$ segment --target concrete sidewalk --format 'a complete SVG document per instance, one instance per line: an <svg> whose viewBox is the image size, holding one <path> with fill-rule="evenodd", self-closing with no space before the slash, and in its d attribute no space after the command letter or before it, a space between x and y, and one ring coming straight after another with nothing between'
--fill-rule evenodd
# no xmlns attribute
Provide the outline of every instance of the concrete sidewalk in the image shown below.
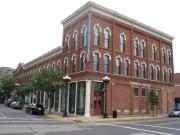
<svg viewBox="0 0 180 135"><path fill-rule="evenodd" d="M124 116L116 118L109 117L109 118L96 117L94 116L90 117L78 116L70 115L67 117L62 117L61 115L55 114L47 114L47 117L52 119L55 120L59 121L74 122L106 122L121 121L128 121L135 120L150 119L154 119L163 117L165 116L159 116L143 115L137 115L139 116L135 115L137 116L134 115Z"/></svg>

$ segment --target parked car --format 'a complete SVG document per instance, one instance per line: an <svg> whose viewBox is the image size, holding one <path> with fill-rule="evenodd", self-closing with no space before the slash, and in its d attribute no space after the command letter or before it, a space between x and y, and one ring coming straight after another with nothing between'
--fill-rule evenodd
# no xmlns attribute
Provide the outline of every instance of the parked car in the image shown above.
<svg viewBox="0 0 180 135"><path fill-rule="evenodd" d="M180 109L175 109L167 115L170 117L180 117Z"/></svg>
<svg viewBox="0 0 180 135"><path fill-rule="evenodd" d="M20 109L21 111L22 107L22 103L18 101L15 101L11 103L10 106L11 108L16 109Z"/></svg>
<svg viewBox="0 0 180 135"><path fill-rule="evenodd" d="M33 114L31 115L35 114L39 114L44 115L44 109L43 105L37 104L33 104L35 103L31 104L28 104L25 108L25 112L28 113Z"/></svg>

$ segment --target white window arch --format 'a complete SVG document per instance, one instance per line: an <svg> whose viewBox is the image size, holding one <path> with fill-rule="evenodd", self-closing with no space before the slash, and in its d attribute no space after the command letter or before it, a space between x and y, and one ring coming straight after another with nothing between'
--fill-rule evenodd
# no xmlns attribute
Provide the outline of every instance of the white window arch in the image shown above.
<svg viewBox="0 0 180 135"><path fill-rule="evenodd" d="M167 57L169 66L171 63L172 58L171 51L169 48L167 51Z"/></svg>
<svg viewBox="0 0 180 135"><path fill-rule="evenodd" d="M160 67L161 66L157 65L155 67L156 73L155 71L156 75L156 80L159 81L160 79Z"/></svg>
<svg viewBox="0 0 180 135"><path fill-rule="evenodd" d="M105 59L105 56L109 56L110 61L111 59L111 55L109 53L105 53L104 56Z"/></svg>
<svg viewBox="0 0 180 135"><path fill-rule="evenodd" d="M94 25L94 33L97 26L98 27L100 31L101 34L102 30L102 29L100 25L98 24L100 23L98 23Z"/></svg>
<svg viewBox="0 0 180 135"><path fill-rule="evenodd" d="M152 46L152 60L155 61L156 61L157 57L157 48L155 43L153 43Z"/></svg>
<svg viewBox="0 0 180 135"><path fill-rule="evenodd" d="M168 68L164 67L162 69L162 77L164 82L166 82L167 74L167 69Z"/></svg>
<svg viewBox="0 0 180 135"><path fill-rule="evenodd" d="M81 31L82 37L82 46L86 46L86 41L87 41L86 37L87 33L87 26L84 24L82 27Z"/></svg>
<svg viewBox="0 0 180 135"><path fill-rule="evenodd" d="M73 35L73 49L74 51L77 47L78 41L78 34L77 30L74 30Z"/></svg>
<svg viewBox="0 0 180 135"><path fill-rule="evenodd" d="M163 47L161 51L162 59L162 63L165 64L166 60L166 49Z"/></svg>
<svg viewBox="0 0 180 135"><path fill-rule="evenodd" d="M67 34L65 38L65 52L67 53L69 50L70 40L70 36Z"/></svg>
<svg viewBox="0 0 180 135"><path fill-rule="evenodd" d="M141 57L145 58L146 50L146 44L144 40L145 39L141 40L140 45L141 43Z"/></svg>
<svg viewBox="0 0 180 135"><path fill-rule="evenodd" d="M138 53L139 47L139 41L137 37L135 37L134 40L134 55L137 56L138 56L138 55L139 51Z"/></svg>
<svg viewBox="0 0 180 135"><path fill-rule="evenodd" d="M76 72L76 56L77 55L73 54L71 60L72 65L71 63L71 69L72 73Z"/></svg>
<svg viewBox="0 0 180 135"><path fill-rule="evenodd" d="M110 48L110 42L111 32L109 27L106 27L104 30L104 35L105 39L104 44L105 42L105 48Z"/></svg>
<svg viewBox="0 0 180 135"><path fill-rule="evenodd" d="M100 58L101 58L101 54L99 50L95 50L94 52L93 50L93 57L95 53L98 53Z"/></svg>
<svg viewBox="0 0 180 135"><path fill-rule="evenodd" d="M121 71L122 59L120 55L116 56L116 60L115 58L116 62L116 74L121 74Z"/></svg>

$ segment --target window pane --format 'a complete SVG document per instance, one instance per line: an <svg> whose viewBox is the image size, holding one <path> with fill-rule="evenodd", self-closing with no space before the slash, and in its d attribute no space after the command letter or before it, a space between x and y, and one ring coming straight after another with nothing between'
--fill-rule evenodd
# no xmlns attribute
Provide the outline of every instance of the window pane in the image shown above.
<svg viewBox="0 0 180 135"><path fill-rule="evenodd" d="M142 96L146 96L146 89L144 88L142 88Z"/></svg>
<svg viewBox="0 0 180 135"><path fill-rule="evenodd" d="M138 88L134 88L134 96L138 96Z"/></svg>

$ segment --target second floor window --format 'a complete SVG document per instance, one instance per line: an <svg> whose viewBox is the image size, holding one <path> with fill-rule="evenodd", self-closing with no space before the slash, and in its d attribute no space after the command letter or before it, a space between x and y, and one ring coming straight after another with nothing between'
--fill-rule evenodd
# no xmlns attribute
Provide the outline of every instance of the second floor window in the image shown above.
<svg viewBox="0 0 180 135"><path fill-rule="evenodd" d="M156 80L160 80L160 72L159 67L156 67Z"/></svg>
<svg viewBox="0 0 180 135"><path fill-rule="evenodd" d="M166 82L166 69L163 69L163 81Z"/></svg>
<svg viewBox="0 0 180 135"><path fill-rule="evenodd" d="M118 58L116 60L116 74L121 74L121 60L122 59Z"/></svg>
<svg viewBox="0 0 180 135"><path fill-rule="evenodd" d="M109 73L109 70L110 60L108 55L105 55L104 58L104 71L105 73Z"/></svg>
<svg viewBox="0 0 180 135"><path fill-rule="evenodd" d="M129 64L130 64L128 60L125 60L125 69L124 67L125 71L125 75L128 76L129 76Z"/></svg>
<svg viewBox="0 0 180 135"><path fill-rule="evenodd" d="M65 59L64 62L64 74L67 74L68 64L68 59Z"/></svg>
<svg viewBox="0 0 180 135"><path fill-rule="evenodd" d="M94 44L95 46L99 46L100 44L100 30L98 26L95 27L94 36Z"/></svg>
<svg viewBox="0 0 180 135"><path fill-rule="evenodd" d="M153 72L154 69L152 65L150 67L150 80L153 80L154 76L154 70Z"/></svg>
<svg viewBox="0 0 180 135"><path fill-rule="evenodd" d="M99 71L99 53L94 53L94 59L93 70L95 71Z"/></svg>
<svg viewBox="0 0 180 135"><path fill-rule="evenodd" d="M171 51L169 50L167 51L168 61L169 66L171 63L171 59L172 55L171 57Z"/></svg>
<svg viewBox="0 0 180 135"><path fill-rule="evenodd" d="M171 82L172 82L172 74L171 70L168 70L168 81Z"/></svg>
<svg viewBox="0 0 180 135"><path fill-rule="evenodd" d="M105 48L110 48L110 34L109 30L105 30Z"/></svg>
<svg viewBox="0 0 180 135"><path fill-rule="evenodd" d="M67 53L69 50L69 46L70 38L71 37L67 36L65 42L65 52Z"/></svg>
<svg viewBox="0 0 180 135"><path fill-rule="evenodd" d="M145 79L146 75L146 68L145 64L142 64L142 78Z"/></svg>
<svg viewBox="0 0 180 135"><path fill-rule="evenodd" d="M72 73L76 72L76 58L77 57L73 56L72 61Z"/></svg>
<svg viewBox="0 0 180 135"><path fill-rule="evenodd" d="M138 62L135 62L134 65L134 76L137 77L138 77L139 72L138 69Z"/></svg>
<svg viewBox="0 0 180 135"><path fill-rule="evenodd" d="M136 39L134 43L134 55L137 56L138 56L138 40Z"/></svg>
<svg viewBox="0 0 180 135"><path fill-rule="evenodd" d="M81 56L80 61L80 67L81 71L84 71L85 69L86 57L85 53L84 52Z"/></svg>

